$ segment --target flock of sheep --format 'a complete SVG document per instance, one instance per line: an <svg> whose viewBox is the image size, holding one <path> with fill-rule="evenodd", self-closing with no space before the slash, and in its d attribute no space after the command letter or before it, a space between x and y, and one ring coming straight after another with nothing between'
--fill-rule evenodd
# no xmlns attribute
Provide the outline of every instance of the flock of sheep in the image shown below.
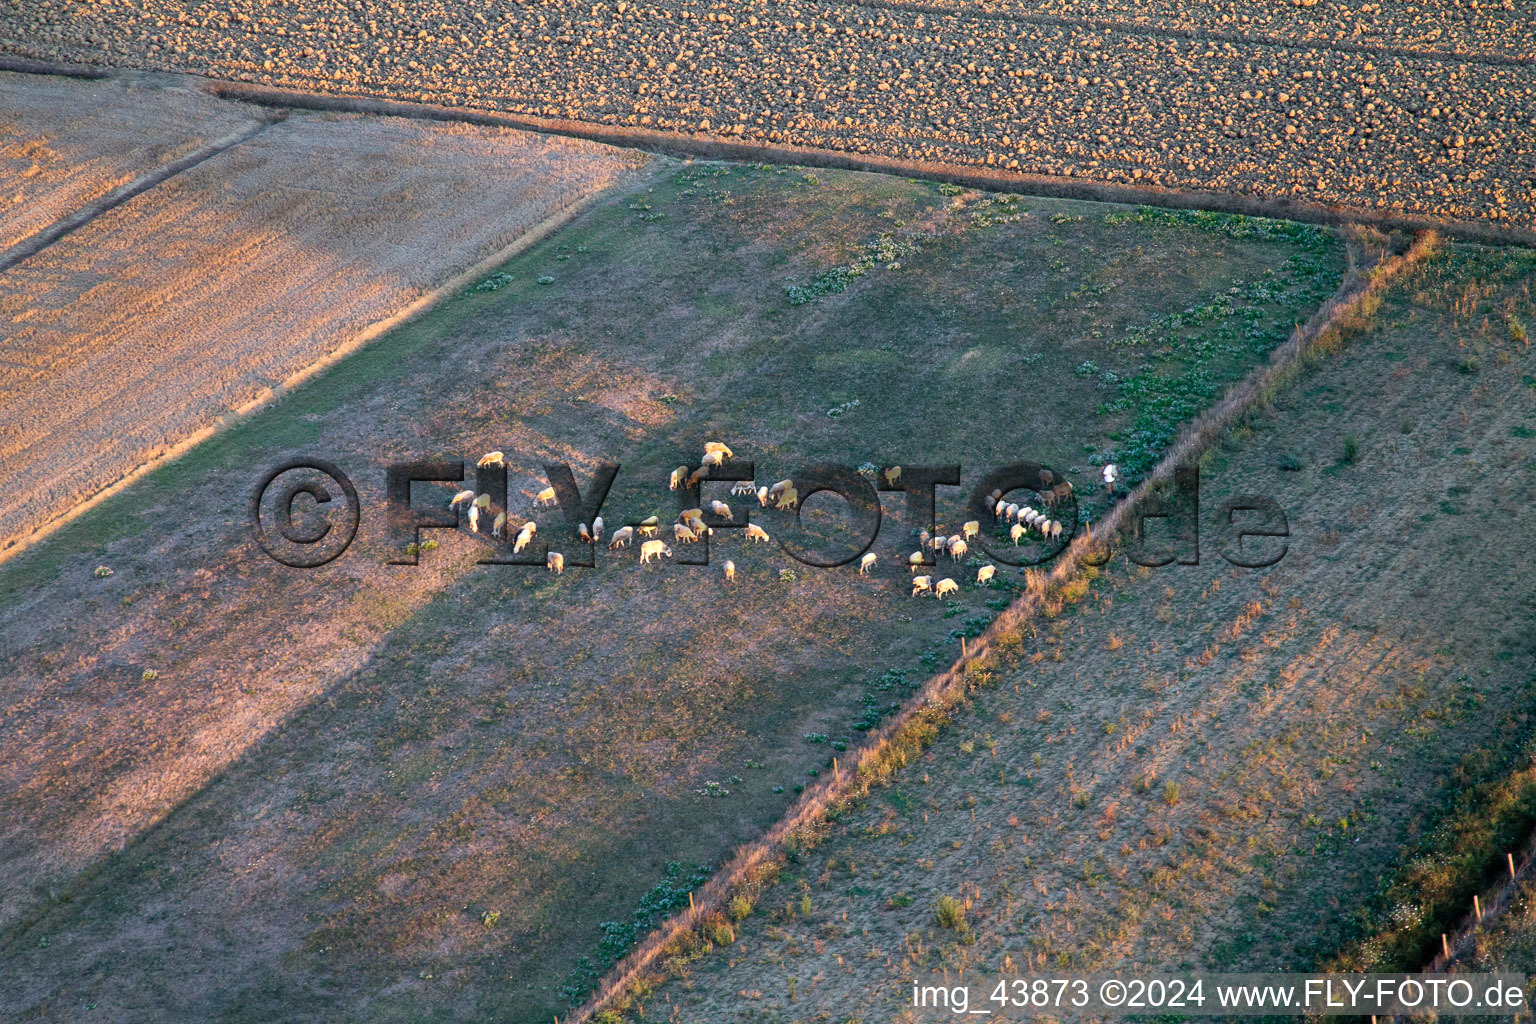
<svg viewBox="0 0 1536 1024"><path fill-rule="evenodd" d="M993 490L990 500L996 525L1009 524L1009 537L1017 547L1033 532L1045 543L1060 540L1063 524L1030 506L1005 501L1001 490ZM947 536L918 531L919 548L907 558L912 573L927 563L925 552L942 553L957 563L965 559L981 528L980 520L964 522L961 533ZM645 538L640 545L641 565L673 555L672 547L659 538L659 517L653 514L635 525L615 528L608 542L609 551L628 547L636 535ZM707 441L701 463L695 470L684 464L671 471L669 489L691 488L709 477L710 468L721 466L734 455L724 443ZM770 486L758 487L754 481L737 481L731 489L732 496L755 496L763 508L773 502L776 509L794 509L800 497L792 479L784 479ZM704 521L702 508L681 510L672 528L674 543L689 544L715 533ZM450 509L467 502L470 531L479 534L481 515L489 511L491 495L466 489L458 491L449 502ZM939 598L959 590L959 583L949 576L934 582L932 575L914 575L912 597L930 593ZM518 529L513 551L519 553L532 543L539 527L531 517ZM578 536L585 543L601 542L605 523L600 515L590 525L579 523ZM1072 485L1065 481L1044 492L1048 507L1072 493ZM744 533L747 541L768 543L771 537L759 524L747 523ZM503 510L493 518L491 537L503 538L509 515ZM728 522L734 518L728 503L715 499L709 503L713 513ZM989 563L978 567L975 582L980 587L995 577L996 567ZM539 491L534 501L542 507L558 503L554 486ZM545 562L549 570L563 575L564 554L550 551ZM481 457L476 466L505 465L503 451L492 451ZM859 558L858 573L866 576L879 559L873 551ZM1115 465L1105 465L1102 475L1106 489L1112 491L1118 475ZM730 559L722 566L727 580L735 580L736 564ZM900 466L885 470L892 484L900 475ZM1052 479L1047 472L1043 476L1048 485Z"/></svg>

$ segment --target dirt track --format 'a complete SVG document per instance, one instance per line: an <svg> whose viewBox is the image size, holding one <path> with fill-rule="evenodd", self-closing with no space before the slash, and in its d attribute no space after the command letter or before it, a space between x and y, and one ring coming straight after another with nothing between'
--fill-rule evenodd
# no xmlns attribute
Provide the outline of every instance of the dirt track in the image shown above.
<svg viewBox="0 0 1536 1024"><path fill-rule="evenodd" d="M306 367L424 299L446 283L649 159L598 145L504 130L335 115L300 114L110 210L0 275L0 382L1 546L29 533L136 468L212 427L232 411L265 398ZM55 179L70 201L94 197L115 182L109 170L69 175L65 166L142 169L160 136L200 139L205 108L220 133L247 111L194 94L172 92L168 109L144 102L145 131L137 134L121 108L110 110L101 138L93 141L87 123L67 121L69 142L39 175L17 170L4 180L10 192ZM7 118L46 138L36 119L53 104L86 106L118 86L18 76L6 80ZM119 140L141 134L153 144L124 148ZM15 236L38 227L30 221L6 229ZM35 84L46 101L40 109L30 99ZM93 144L106 156L88 160Z"/></svg>
<svg viewBox="0 0 1536 1024"><path fill-rule="evenodd" d="M272 8L246 1L195 18L162 2L99 6L88 15L65 3L27 4L27 12L0 18L14 56L179 71L325 93L415 100L712 138L726 138L1087 180L1310 202L1531 229L1536 221L1529 191L1536 167L1531 25L1513 12L1423 5L1408 13L1339 5L1272 13L1272 5L1234 4L1193 17L1166 3L1148 14L1065 3L899 5L680 2L655 5L560 3L510 7L486 0L400 12L380 2L354 7L318 0Z"/></svg>

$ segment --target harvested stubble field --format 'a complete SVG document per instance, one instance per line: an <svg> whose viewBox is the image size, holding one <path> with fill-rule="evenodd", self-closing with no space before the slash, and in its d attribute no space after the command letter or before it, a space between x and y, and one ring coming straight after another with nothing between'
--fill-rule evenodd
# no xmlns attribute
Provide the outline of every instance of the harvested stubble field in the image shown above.
<svg viewBox="0 0 1536 1024"><path fill-rule="evenodd" d="M716 436L771 480L808 461L963 461L968 471L1029 457L1051 462L1091 490L1094 457L1149 458L1177 425L1251 367L1337 285L1344 253L1330 233L1299 225L993 196L878 176L694 164L597 206L487 279L108 501L0 569L5 732L0 737L4 933L0 999L21 1020L70 1017L85 1005L126 1020L545 1020L568 1009L639 930L680 904L707 866L774 820L845 742L882 716L1011 596L1012 583L939 602L906 597L910 525L894 506L880 534L875 574L812 569L719 530L710 567L638 566L634 549L564 573L475 565L487 541L441 535L421 567L392 566L381 515L383 463L407 456L507 451L514 514L525 513L545 458L570 460L582 481L599 458L625 464L605 515L610 524L675 507L664 474ZM260 468L297 453L322 453L353 475L365 509L357 545L337 562L309 574L278 568L245 540L243 501ZM940 522L955 530L958 498L946 491ZM445 501L450 489L418 485L417 501ZM774 535L785 517L753 509ZM740 567L733 587L720 574L725 557Z"/></svg>
<svg viewBox="0 0 1536 1024"><path fill-rule="evenodd" d="M665 965L672 979L631 1002L649 1018L682 1021L910 1020L910 979L943 973L990 991L998 973L1105 969L1414 970L1427 963L1509 849L1521 849L1536 817L1529 785L1536 651L1529 625L1536 603L1528 538L1536 524L1536 358L1522 329L1535 315L1536 256L1453 246L1417 265L1392 288L1369 330L1295 379L1228 433L1203 462L1201 563L1147 570L1118 557L1065 590L1057 609L974 669L977 685L965 705L929 722L933 743L886 763L889 773L791 848L788 861L732 902L734 927L716 926L715 944L679 943ZM1269 494L1286 510L1291 530L1286 557L1270 570L1240 570L1215 557L1212 514L1222 500L1238 493ZM1486 961L1523 973L1531 970L1520 902Z"/></svg>
<svg viewBox="0 0 1536 1024"><path fill-rule="evenodd" d="M0 7L0 39L19 58L179 71L313 92L414 100L685 135L865 154L943 166L974 166L1106 183L1343 206L1373 213L1435 217L1533 231L1532 182L1536 177L1536 25L1510 4L1468 8L1448 0L1411 5L1258 3L1125 5L1106 9L1084 2L814 3L803 0L668 0L664 3L472 0L458 5L312 0L189 5L176 0L110 0L85 9L70 0L11 0Z"/></svg>
<svg viewBox="0 0 1536 1024"><path fill-rule="evenodd" d="M296 114L109 210L0 275L0 549L26 536L142 465L211 429L230 413L266 397L317 362L428 299L436 289L534 232L602 189L626 181L649 157L600 145L509 130L354 116ZM109 103L123 91L109 83L83 83L31 76L5 76L6 115L29 133L17 148L45 146L54 133L68 134L48 178L74 203L87 183L99 190L106 172L90 172L93 146L104 163L138 158L119 142L134 124ZM149 141L156 130L202 133L205 100L174 89L128 91ZM40 115L72 98L81 109L103 102L80 123L64 117L52 131ZM222 132L238 107L212 103L209 122ZM10 164L4 185L23 188L31 169ZM77 182L61 169L66 160L83 169Z"/></svg>
<svg viewBox="0 0 1536 1024"><path fill-rule="evenodd" d="M242 104L219 100L182 84L174 85L154 76L126 76L91 82L37 75L0 75L0 254L113 190L159 167L260 122L264 112Z"/></svg>

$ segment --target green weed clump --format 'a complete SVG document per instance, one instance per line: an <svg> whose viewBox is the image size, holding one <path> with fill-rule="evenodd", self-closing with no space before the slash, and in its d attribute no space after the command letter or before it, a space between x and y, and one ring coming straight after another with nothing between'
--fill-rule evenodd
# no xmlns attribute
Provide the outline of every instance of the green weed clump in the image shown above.
<svg viewBox="0 0 1536 1024"><path fill-rule="evenodd" d="M946 895L938 898L935 905L935 920L939 927L949 930L958 930L964 927L965 923L966 908L963 902L951 896Z"/></svg>

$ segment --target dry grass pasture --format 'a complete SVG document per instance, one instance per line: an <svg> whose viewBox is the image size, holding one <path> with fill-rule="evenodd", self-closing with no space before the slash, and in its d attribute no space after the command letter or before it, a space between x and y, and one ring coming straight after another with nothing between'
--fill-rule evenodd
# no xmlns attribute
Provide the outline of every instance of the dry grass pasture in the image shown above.
<svg viewBox="0 0 1536 1024"><path fill-rule="evenodd" d="M1458 814L1478 808L1468 796L1529 767L1536 657L1530 627L1536 596L1527 544L1536 523L1536 356L1522 327L1535 319L1536 255L1452 246L1412 269L1391 289L1370 330L1296 379L1224 438L1203 463L1201 563L1147 570L1117 558L1070 594L1060 613L1009 639L992 663L977 666L979 686L925 751L800 844L775 879L741 895L733 929L717 929L716 948L679 946L668 964L672 978L628 1007L633 1019L695 1021L911 1020L910 979L943 973L990 990L999 972L1129 969L1303 970L1341 961L1354 970L1418 970L1438 948L1439 932L1462 917L1485 867L1453 884L1396 886L1402 876L1433 880L1482 834ZM1271 495L1288 513L1287 556L1269 570L1238 569L1219 558L1215 513L1223 499L1243 492ZM1529 972L1528 897L1490 939L1484 962ZM1529 835L1534 809L1525 795L1523 829L1498 839L1493 856ZM944 898L959 905L944 927L935 912Z"/></svg>
<svg viewBox="0 0 1536 1024"><path fill-rule="evenodd" d="M296 115L115 207L0 275L0 485L0 548L27 535L145 463L219 424L229 413L264 398L315 363L429 297L436 289L603 188L623 182L650 158L604 146L499 129L348 116ZM103 85L71 83L77 104L89 104ZM100 145L109 153L119 128L107 111ZM84 128L66 158L76 161L91 144ZM34 78L8 95L26 109ZM175 90L139 96L150 110L160 95L179 96Z"/></svg>
<svg viewBox="0 0 1536 1024"><path fill-rule="evenodd" d="M140 175L257 123L265 113L241 104L219 100L186 85L178 76L128 75L88 82L42 75L0 74L0 253Z"/></svg>
<svg viewBox="0 0 1536 1024"><path fill-rule="evenodd" d="M1244 374L1337 285L1345 257L1335 237L1310 226L991 195L873 175L694 163L598 204L482 281L120 493L0 568L0 716L0 860L4 861L0 999L20 1019L210 1020L545 1020L568 1009L635 933L679 903L710 864L775 820L806 781L1010 599L1014 580L940 601L906 596L911 523L889 501L874 574L814 569L718 530L710 566L638 565L634 548L564 572L479 565L489 538L440 533L419 566L395 566L382 515L383 465L398 459L507 452L512 512L527 514L546 459L570 461L582 485L601 458L624 465L605 514L610 525L677 507L664 477L711 438L724 439L768 481L813 460L964 463L968 472L1028 457L1051 463L1090 491L1098 458L1148 459L1179 423ZM246 539L244 500L261 469L296 454L320 454L348 471L362 496L362 526L352 551L313 573L278 567ZM956 530L960 490L944 490L939 522ZM454 485L417 485L417 503L445 503ZM753 510L771 534L787 529L786 515ZM720 572L726 557L740 567L734 586Z"/></svg>
<svg viewBox="0 0 1536 1024"><path fill-rule="evenodd" d="M22 57L188 73L318 93L414 100L690 136L775 144L1128 186L1151 186L1271 201L1304 200L1366 212L1442 218L1530 234L1536 225L1529 184L1536 170L1534 22L1521 4L1226 1L1218 4L1007 0L740 3L715 0L613 4L560 0L523 5L488 0L410 5L304 0L275 5L253 0L193 8L170 0L113 0L85 7L71 0L29 0L0 7L0 50Z"/></svg>

